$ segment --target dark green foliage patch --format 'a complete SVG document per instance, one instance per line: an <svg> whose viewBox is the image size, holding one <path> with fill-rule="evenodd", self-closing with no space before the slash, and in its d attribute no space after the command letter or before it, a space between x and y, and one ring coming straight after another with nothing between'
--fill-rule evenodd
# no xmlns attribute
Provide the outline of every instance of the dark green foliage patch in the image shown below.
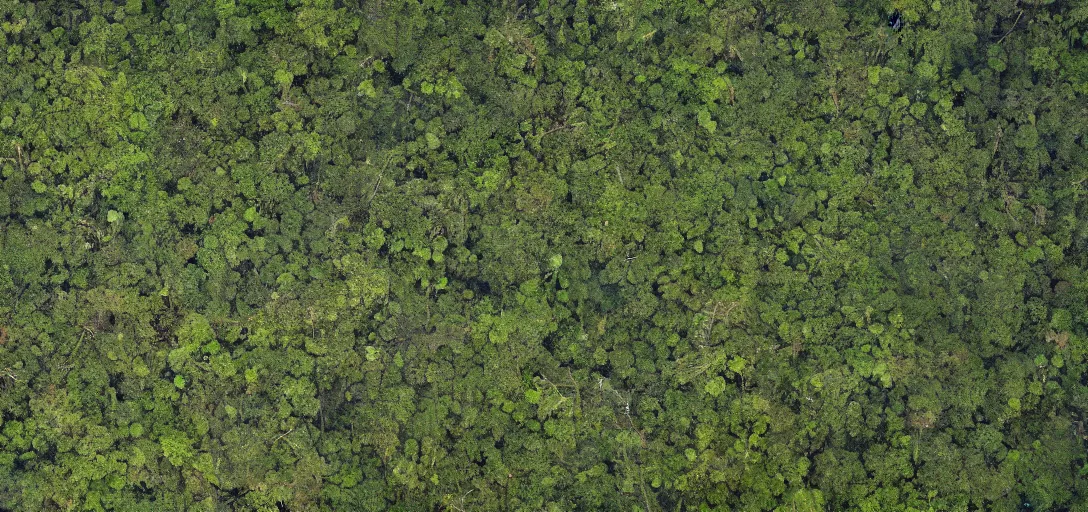
<svg viewBox="0 0 1088 512"><path fill-rule="evenodd" d="M750 0L463 1L418 0L0 1L0 510L44 510L793 511L1084 510L1088 503L1088 1Z"/></svg>

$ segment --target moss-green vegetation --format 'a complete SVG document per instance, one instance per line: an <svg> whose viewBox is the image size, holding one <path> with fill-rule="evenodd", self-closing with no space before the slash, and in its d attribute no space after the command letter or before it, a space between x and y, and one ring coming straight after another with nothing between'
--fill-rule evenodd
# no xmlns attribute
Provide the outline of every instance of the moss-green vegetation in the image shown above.
<svg viewBox="0 0 1088 512"><path fill-rule="evenodd" d="M772 511L1080 510L1088 506L1088 48L1088 3L1084 0L799 0L511 0L503 2L420 0L0 1L0 510L20 510Z"/></svg>

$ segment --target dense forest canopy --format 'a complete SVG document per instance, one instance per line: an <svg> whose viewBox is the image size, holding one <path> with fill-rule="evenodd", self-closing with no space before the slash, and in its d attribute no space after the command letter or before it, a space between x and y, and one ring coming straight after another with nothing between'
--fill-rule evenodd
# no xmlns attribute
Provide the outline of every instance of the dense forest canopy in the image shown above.
<svg viewBox="0 0 1088 512"><path fill-rule="evenodd" d="M0 509L155 511L443 510L790 511L1087 510L1088 487L1088 0L463 0L0 1Z"/></svg>

